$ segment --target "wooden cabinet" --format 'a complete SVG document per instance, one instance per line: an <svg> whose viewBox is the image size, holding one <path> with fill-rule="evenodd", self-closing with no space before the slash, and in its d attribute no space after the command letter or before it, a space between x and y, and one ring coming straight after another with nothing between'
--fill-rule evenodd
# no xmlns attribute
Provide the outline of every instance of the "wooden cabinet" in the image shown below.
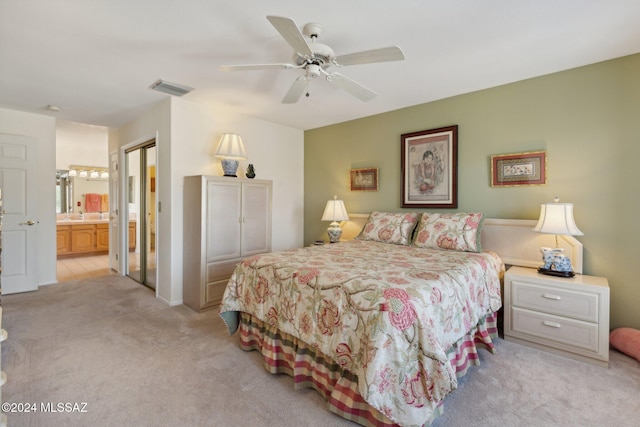
<svg viewBox="0 0 640 427"><path fill-rule="evenodd" d="M57 255L64 258L79 255L91 255L108 253L110 241L109 238L110 226L109 222L89 223L57 224ZM136 247L136 221L131 221L128 228L129 236L129 250L134 251Z"/></svg>
<svg viewBox="0 0 640 427"><path fill-rule="evenodd" d="M556 277L539 274L534 268L511 267L505 275L505 304L504 335L505 339L603 366L608 366L609 350L609 286L606 278L578 274L572 278Z"/></svg>
<svg viewBox="0 0 640 427"><path fill-rule="evenodd" d="M57 228L57 254L59 255L63 254L67 254L71 252L71 226L62 226L58 225Z"/></svg>
<svg viewBox="0 0 640 427"><path fill-rule="evenodd" d="M95 251L95 224L87 224L85 225L73 225L71 229L71 252L78 253Z"/></svg>
<svg viewBox="0 0 640 427"><path fill-rule="evenodd" d="M96 250L101 251L108 251L109 247L109 229L110 225L107 223L102 224L96 224Z"/></svg>
<svg viewBox="0 0 640 427"><path fill-rule="evenodd" d="M204 176L185 177L184 189L183 300L186 305L198 311L211 308L220 303L225 287L236 265L245 257L271 251L271 214L272 182L267 180L256 180L239 178Z"/></svg>

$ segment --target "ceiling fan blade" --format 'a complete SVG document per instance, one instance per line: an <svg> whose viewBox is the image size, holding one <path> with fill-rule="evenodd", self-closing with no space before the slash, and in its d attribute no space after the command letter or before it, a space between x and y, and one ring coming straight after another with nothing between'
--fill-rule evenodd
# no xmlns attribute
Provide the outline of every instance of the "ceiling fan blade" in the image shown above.
<svg viewBox="0 0 640 427"><path fill-rule="evenodd" d="M299 54L303 56L314 56L311 48L300 31L293 20L285 17L271 16L267 16L268 20L294 50Z"/></svg>
<svg viewBox="0 0 640 427"><path fill-rule="evenodd" d="M375 98L377 95L376 93L358 83L338 73L333 73L328 76L328 80L363 101L367 102Z"/></svg>
<svg viewBox="0 0 640 427"><path fill-rule="evenodd" d="M292 104L297 102L301 96L305 89L307 84L307 80L306 76L301 76L296 79L283 99L281 103L288 104Z"/></svg>
<svg viewBox="0 0 640 427"><path fill-rule="evenodd" d="M300 68L291 64L281 63L283 64L258 64L236 65L223 65L218 67L222 71L234 71L257 70L282 69Z"/></svg>
<svg viewBox="0 0 640 427"><path fill-rule="evenodd" d="M382 48L359 52L339 56L334 60L340 65L345 66L370 63L381 62L404 60L405 58L403 51L398 46L392 46L383 48Z"/></svg>

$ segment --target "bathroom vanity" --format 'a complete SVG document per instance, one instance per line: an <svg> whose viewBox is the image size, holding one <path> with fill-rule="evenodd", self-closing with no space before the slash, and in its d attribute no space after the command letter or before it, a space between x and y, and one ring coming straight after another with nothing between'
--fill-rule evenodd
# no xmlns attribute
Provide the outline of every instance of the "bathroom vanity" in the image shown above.
<svg viewBox="0 0 640 427"><path fill-rule="evenodd" d="M84 214L85 218L80 219L75 215L70 219L63 218L57 220L56 226L57 230L57 254L58 258L75 256L80 255L91 255L104 254L108 253L109 247L109 220L105 219L93 218L88 214ZM129 250L134 251L136 247L136 221L129 221Z"/></svg>

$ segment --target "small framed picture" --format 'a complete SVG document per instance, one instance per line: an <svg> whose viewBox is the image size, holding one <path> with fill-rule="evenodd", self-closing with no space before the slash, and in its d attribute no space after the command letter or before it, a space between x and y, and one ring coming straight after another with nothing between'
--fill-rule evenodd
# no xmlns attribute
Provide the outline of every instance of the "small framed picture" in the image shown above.
<svg viewBox="0 0 640 427"><path fill-rule="evenodd" d="M491 156L491 187L521 186L542 185L546 184L546 151L535 151L530 152L495 155Z"/></svg>
<svg viewBox="0 0 640 427"><path fill-rule="evenodd" d="M378 191L378 168L362 168L360 169L351 169L350 174L350 187L351 191Z"/></svg>

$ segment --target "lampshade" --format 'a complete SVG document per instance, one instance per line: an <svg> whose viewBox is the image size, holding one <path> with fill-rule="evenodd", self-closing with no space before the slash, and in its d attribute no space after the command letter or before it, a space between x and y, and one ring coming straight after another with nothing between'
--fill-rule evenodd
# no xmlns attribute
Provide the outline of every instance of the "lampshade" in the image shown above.
<svg viewBox="0 0 640 427"><path fill-rule="evenodd" d="M561 235L583 235L575 223L573 216L573 203L558 203L559 199L556 198L554 203L546 203L541 205L540 217L537 224L533 229L533 231L550 234Z"/></svg>
<svg viewBox="0 0 640 427"><path fill-rule="evenodd" d="M69 170L68 176L73 177L77 176L77 171L74 169L70 169L72 170Z"/></svg>
<svg viewBox="0 0 640 427"><path fill-rule="evenodd" d="M99 173L97 171L93 170L92 172L91 170L90 177L93 178L94 178L94 179L99 177Z"/></svg>
<svg viewBox="0 0 640 427"><path fill-rule="evenodd" d="M81 170L79 174L79 177L86 178L88 175L86 170Z"/></svg>
<svg viewBox="0 0 640 427"><path fill-rule="evenodd" d="M322 216L322 221L348 221L349 219L343 200L338 200L336 195L334 199L327 202L324 212Z"/></svg>
<svg viewBox="0 0 640 427"><path fill-rule="evenodd" d="M231 133L226 133L222 135L215 153L215 157L221 157L237 159L246 159L246 154L244 146L241 138L239 135Z"/></svg>

